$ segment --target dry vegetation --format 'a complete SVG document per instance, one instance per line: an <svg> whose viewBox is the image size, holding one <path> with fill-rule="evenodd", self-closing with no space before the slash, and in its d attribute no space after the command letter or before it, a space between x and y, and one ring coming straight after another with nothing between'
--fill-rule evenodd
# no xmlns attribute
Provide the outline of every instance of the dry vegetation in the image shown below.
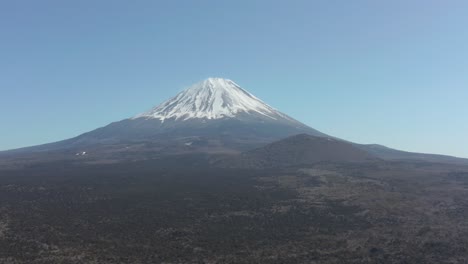
<svg viewBox="0 0 468 264"><path fill-rule="evenodd" d="M0 171L0 263L42 264L57 263L290 263L466 263L468 259L468 176L468 168L428 163L395 163L377 162L361 164L319 164L303 167L269 170L208 168L195 162L161 160L105 165L79 166L56 163L28 169Z"/></svg>

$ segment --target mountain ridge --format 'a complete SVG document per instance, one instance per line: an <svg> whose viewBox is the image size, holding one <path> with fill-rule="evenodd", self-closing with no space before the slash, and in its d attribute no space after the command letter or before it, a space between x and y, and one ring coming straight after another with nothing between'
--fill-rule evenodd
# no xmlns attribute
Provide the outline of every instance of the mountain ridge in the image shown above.
<svg viewBox="0 0 468 264"><path fill-rule="evenodd" d="M239 155L225 159L219 160L217 165L223 167L271 168L279 167L302 166L307 166L322 162L359 163L375 162L381 160L377 156L366 151L360 148L355 144L329 137L319 137L306 134L298 134L271 143L261 147L244 152Z"/></svg>

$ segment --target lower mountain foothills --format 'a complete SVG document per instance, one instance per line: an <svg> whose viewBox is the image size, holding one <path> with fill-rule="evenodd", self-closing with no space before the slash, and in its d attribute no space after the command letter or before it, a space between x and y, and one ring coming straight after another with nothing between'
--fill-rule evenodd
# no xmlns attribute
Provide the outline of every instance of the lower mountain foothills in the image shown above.
<svg viewBox="0 0 468 264"><path fill-rule="evenodd" d="M336 154L341 159L330 159L329 155L324 156L308 154L309 161L293 158L287 163L276 163L278 159L277 147L292 156L303 153L296 140L307 140L311 146L321 146L319 153L326 153L325 142L342 153L362 153L347 143L341 143L300 135L244 154L263 166L241 163L231 154L183 154L133 161L124 161L106 164L102 162L44 161L28 165L0 167L0 263L10 264L89 263L460 263L467 261L468 235L468 166L464 165L408 161L387 161L363 155L363 159L345 159L348 155Z"/></svg>

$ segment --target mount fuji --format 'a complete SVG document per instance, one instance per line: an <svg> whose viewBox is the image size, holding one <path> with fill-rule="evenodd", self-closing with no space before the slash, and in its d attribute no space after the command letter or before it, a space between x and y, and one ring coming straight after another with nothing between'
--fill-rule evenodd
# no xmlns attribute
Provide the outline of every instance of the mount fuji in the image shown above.
<svg viewBox="0 0 468 264"><path fill-rule="evenodd" d="M130 118L125 119L91 131L70 139L47 144L0 152L0 156L15 154L25 154L54 156L59 159L71 156L76 158L91 157L98 159L135 159L156 157L175 154L198 153L239 153L251 150L294 135L305 134L315 137L321 140L347 142L318 131L294 119L270 106L241 87L231 80L220 78L209 78L191 86L174 97L147 111ZM374 144L359 144L348 142L352 146L379 158L389 160L414 160L436 162L467 163L467 160L442 155L424 154L401 151ZM295 137L296 147L300 145Z"/></svg>
<svg viewBox="0 0 468 264"><path fill-rule="evenodd" d="M196 151L221 152L238 152L269 143L293 135L304 133L321 137L328 137L327 135L307 126L270 106L242 88L232 80L220 78L209 78L191 86L174 97L143 113L108 125L67 140L15 150L13 152L67 151L72 153L86 151L90 154L97 151L101 152L109 149L128 152L137 148L148 152L172 153Z"/></svg>

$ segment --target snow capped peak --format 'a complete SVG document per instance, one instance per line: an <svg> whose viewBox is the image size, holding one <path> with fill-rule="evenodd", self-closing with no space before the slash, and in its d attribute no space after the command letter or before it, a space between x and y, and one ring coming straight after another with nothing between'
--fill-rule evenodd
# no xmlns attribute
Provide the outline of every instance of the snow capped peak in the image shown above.
<svg viewBox="0 0 468 264"><path fill-rule="evenodd" d="M162 121L166 119L179 119L186 120L196 118L212 119L229 118L235 117L238 113L259 114L274 119L284 116L242 88L231 80L220 78L209 78L196 84L181 92L173 98L152 109L149 111L136 116L133 118L151 118L158 119Z"/></svg>
<svg viewBox="0 0 468 264"><path fill-rule="evenodd" d="M224 87L228 87L233 85L239 87L238 85L231 80L230 79L218 78L210 77L192 86L202 87L206 87L209 86L215 88Z"/></svg>

